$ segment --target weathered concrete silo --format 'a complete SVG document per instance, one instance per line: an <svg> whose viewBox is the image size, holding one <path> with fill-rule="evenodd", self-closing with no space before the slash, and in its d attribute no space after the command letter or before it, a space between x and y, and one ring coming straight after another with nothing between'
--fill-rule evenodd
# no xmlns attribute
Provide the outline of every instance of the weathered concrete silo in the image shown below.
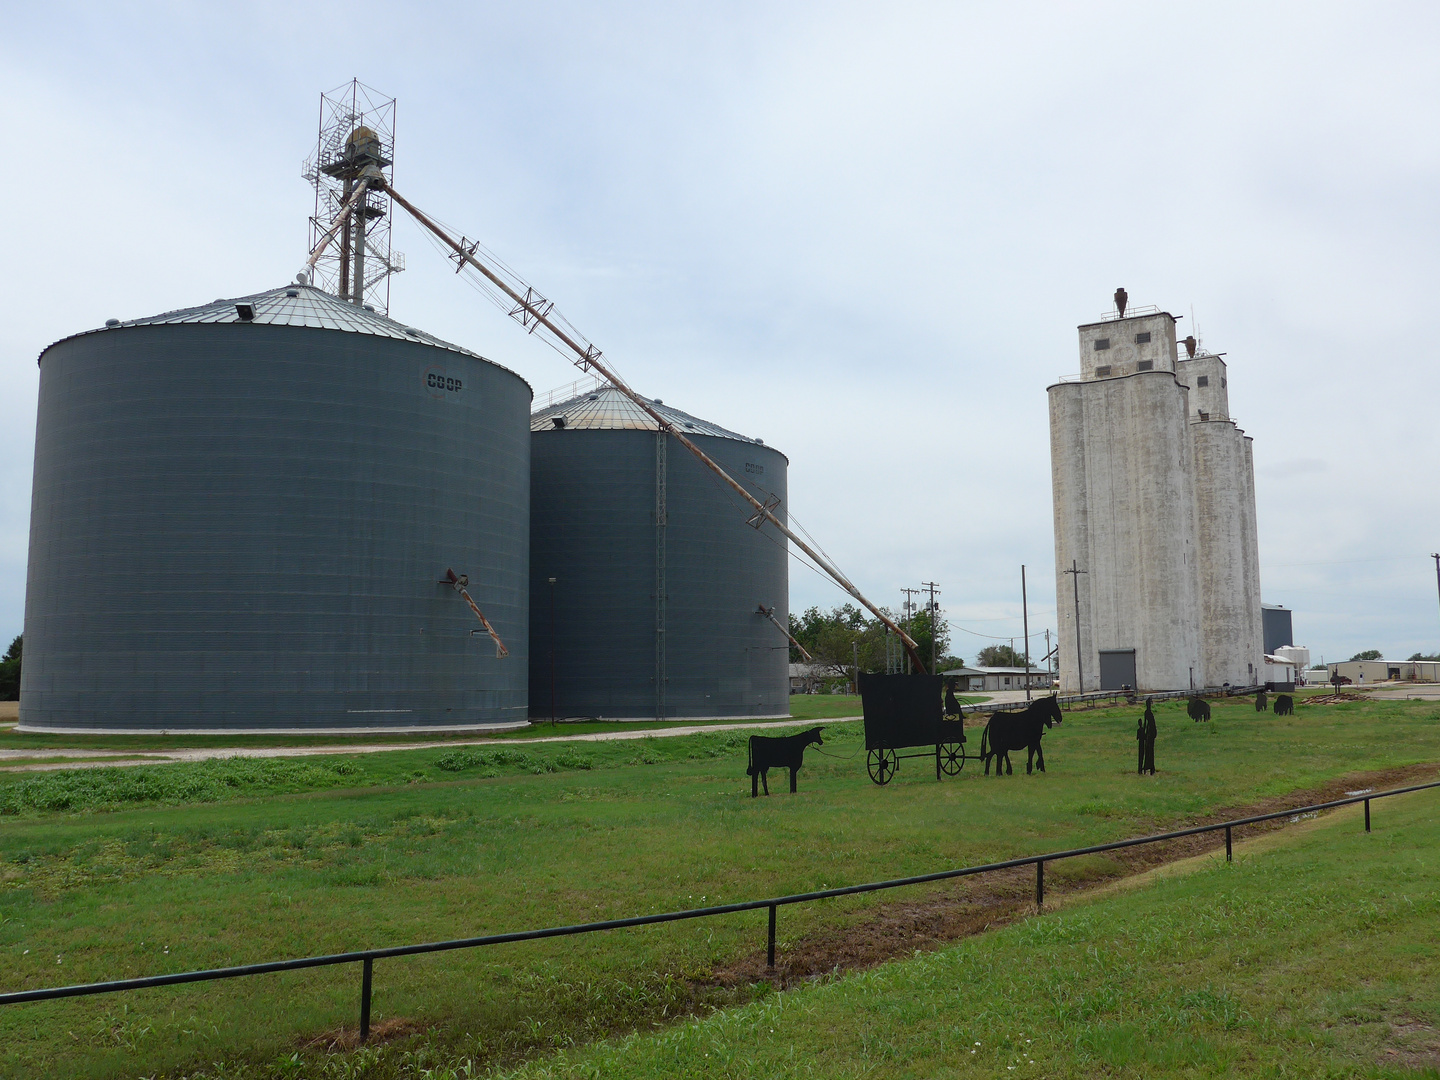
<svg viewBox="0 0 1440 1080"><path fill-rule="evenodd" d="M1190 433L1194 448L1197 567L1203 664L1209 685L1249 685L1263 681L1263 630L1253 472L1252 440L1234 423L1229 414L1227 365L1220 356L1202 352L1178 363L1178 378L1190 388Z"/></svg>
<svg viewBox="0 0 1440 1080"><path fill-rule="evenodd" d="M293 286L120 324L62 340L42 353L20 721L22 730L317 731L453 727L525 722L527 693L530 389L519 376L479 356L314 288ZM469 577L471 593L511 650L503 660L461 596L441 579L449 569Z"/></svg>
<svg viewBox="0 0 1440 1080"><path fill-rule="evenodd" d="M1260 589L1252 442L1229 418L1226 364L1220 356L1196 351L1195 338L1186 338L1188 359L1178 359L1174 317L1154 309L1079 326L1082 373L1049 388L1056 543L1060 673L1063 689L1085 691L1129 686L1151 690L1178 690L1263 683Z"/></svg>
<svg viewBox="0 0 1440 1080"><path fill-rule="evenodd" d="M1171 689L1204 684L1196 609L1195 495L1192 479L1192 449L1187 430L1187 388L1176 379L1175 318L1157 311L1078 327L1083 370L1078 378L1049 386L1061 687L1067 692L1086 691L1124 686ZM1078 627L1074 596L1079 587Z"/></svg>
<svg viewBox="0 0 1440 1080"><path fill-rule="evenodd" d="M746 524L749 507L646 414L611 386L536 411L532 418L530 715L550 716L553 625L555 711L560 716L588 715L619 718L788 715L788 642L759 609L763 604L783 626L788 620L787 542L770 527L758 530ZM653 406L763 502L778 502L776 512L784 521L788 460L763 444L655 402Z"/></svg>

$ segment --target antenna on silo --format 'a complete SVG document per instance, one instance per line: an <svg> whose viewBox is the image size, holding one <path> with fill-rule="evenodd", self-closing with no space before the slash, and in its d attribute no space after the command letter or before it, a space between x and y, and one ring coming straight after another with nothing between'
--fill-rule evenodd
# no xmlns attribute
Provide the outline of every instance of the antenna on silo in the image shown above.
<svg viewBox="0 0 1440 1080"><path fill-rule="evenodd" d="M404 270L404 256L391 250L391 202L387 186L393 172L395 111L396 101L355 80L322 95L316 149L304 165L302 175L315 189L315 208L310 220L311 267L307 274L309 282L352 303L388 314L390 276ZM363 181L364 189L354 198Z"/></svg>

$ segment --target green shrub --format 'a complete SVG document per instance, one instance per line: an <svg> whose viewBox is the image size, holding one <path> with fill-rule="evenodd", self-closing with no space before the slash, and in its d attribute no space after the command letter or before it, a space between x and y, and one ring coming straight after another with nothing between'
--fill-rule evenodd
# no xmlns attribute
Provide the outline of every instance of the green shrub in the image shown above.
<svg viewBox="0 0 1440 1080"><path fill-rule="evenodd" d="M150 766L59 770L0 785L0 814L13 815L27 811L38 812L99 810L145 803L177 804L216 801L243 793L264 793L336 786L337 778L363 774L362 766L348 760L329 763L283 759L236 758Z"/></svg>

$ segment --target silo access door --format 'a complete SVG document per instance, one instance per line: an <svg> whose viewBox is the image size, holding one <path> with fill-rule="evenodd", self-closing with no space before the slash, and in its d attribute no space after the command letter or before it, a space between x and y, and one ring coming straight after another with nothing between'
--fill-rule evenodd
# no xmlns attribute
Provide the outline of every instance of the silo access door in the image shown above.
<svg viewBox="0 0 1440 1080"><path fill-rule="evenodd" d="M1100 684L1102 690L1118 690L1125 687L1136 688L1136 665L1134 648L1125 650L1099 650Z"/></svg>

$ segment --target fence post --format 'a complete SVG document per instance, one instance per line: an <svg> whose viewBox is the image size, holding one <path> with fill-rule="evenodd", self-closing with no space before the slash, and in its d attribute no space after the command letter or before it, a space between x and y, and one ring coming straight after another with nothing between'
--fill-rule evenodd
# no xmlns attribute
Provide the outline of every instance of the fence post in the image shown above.
<svg viewBox="0 0 1440 1080"><path fill-rule="evenodd" d="M776 927L777 905L770 904L768 910L767 970L773 971L775 967Z"/></svg>
<svg viewBox="0 0 1440 1080"><path fill-rule="evenodd" d="M1227 862L1232 861L1232 830L1230 824L1225 827L1225 840L1226 858Z"/></svg>
<svg viewBox="0 0 1440 1080"><path fill-rule="evenodd" d="M1365 830L1367 833L1371 833L1371 824L1370 799L1364 799L1364 808Z"/></svg>
<svg viewBox="0 0 1440 1080"><path fill-rule="evenodd" d="M360 1042L368 1040L370 1022L373 959L367 956L363 962L361 998L360 1027Z"/></svg>
<svg viewBox="0 0 1440 1080"><path fill-rule="evenodd" d="M1036 902L1037 908L1043 907L1044 897L1044 860L1036 860Z"/></svg>

